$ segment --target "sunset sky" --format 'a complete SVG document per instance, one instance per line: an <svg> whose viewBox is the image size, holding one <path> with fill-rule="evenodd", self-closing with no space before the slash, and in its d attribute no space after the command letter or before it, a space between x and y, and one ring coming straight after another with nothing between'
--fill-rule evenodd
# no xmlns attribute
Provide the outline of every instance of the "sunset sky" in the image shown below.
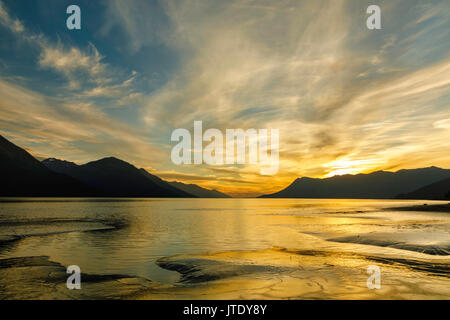
<svg viewBox="0 0 450 320"><path fill-rule="evenodd" d="M435 1L258 1L234 0L220 1L142 1L136 0L72 1L50 0L30 1L0 0L0 134L40 158L52 157L73 161L79 164L109 156L118 157L165 179L197 184L239 196L252 196L280 190L300 176L325 177L342 174L434 166L450 168L450 4L449 0ZM175 144L169 140L175 128L193 129L193 120L202 120L204 129L248 128L278 128L280 133L280 169L275 176L262 176L257 165L173 165L169 153ZM82 30L68 30L66 8L72 4L80 5L82 15ZM381 6L382 30L368 30L366 9L371 3Z"/></svg>

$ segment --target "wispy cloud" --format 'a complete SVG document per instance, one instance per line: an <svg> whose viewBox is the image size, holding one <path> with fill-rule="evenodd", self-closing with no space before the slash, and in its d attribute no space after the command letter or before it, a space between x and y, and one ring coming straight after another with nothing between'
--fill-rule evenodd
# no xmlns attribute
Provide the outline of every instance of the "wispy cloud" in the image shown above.
<svg viewBox="0 0 450 320"><path fill-rule="evenodd" d="M89 42L86 48L81 49L72 45L64 44L61 39L54 43L43 34L26 29L22 21L18 19L13 19L6 10L2 2L0 2L0 22L11 30L16 33L18 37L26 41L40 50L40 55L38 59L39 66L43 69L51 70L64 76L67 81L66 88L78 92L79 97L102 97L115 98L126 95L137 94L134 90L130 89L131 82L136 78L136 71L133 71L129 77L119 68L114 68L104 61L104 57L100 53L93 43Z"/></svg>
<svg viewBox="0 0 450 320"><path fill-rule="evenodd" d="M16 33L20 33L24 31L25 29L23 24L19 19L13 18L10 15L5 8L2 2L0 2L0 24L1 24Z"/></svg>
<svg viewBox="0 0 450 320"><path fill-rule="evenodd" d="M40 43L42 50L41 55L39 58L39 63L42 68L48 68L65 75L68 80L72 83L77 82L76 86L72 85L72 87L79 87L80 77L84 74L84 78L97 83L109 82L107 78L105 78L106 69L106 65L101 61L103 57L99 53L98 51L92 43L89 44L89 50L84 52L75 47L66 48L60 43L52 45L47 42L45 43Z"/></svg>
<svg viewBox="0 0 450 320"><path fill-rule="evenodd" d="M73 101L50 98L18 86L0 80L0 95L2 99L0 106L0 119L2 131L8 133L20 132L22 136L20 140L26 144L36 144L40 142L39 153L51 156L59 156L80 162L85 162L96 158L113 155L127 159L129 154L134 154L133 161L136 165L145 165L149 163L157 164L164 160L165 154L161 151L142 139L143 132L125 125L101 111L95 108L92 104Z"/></svg>

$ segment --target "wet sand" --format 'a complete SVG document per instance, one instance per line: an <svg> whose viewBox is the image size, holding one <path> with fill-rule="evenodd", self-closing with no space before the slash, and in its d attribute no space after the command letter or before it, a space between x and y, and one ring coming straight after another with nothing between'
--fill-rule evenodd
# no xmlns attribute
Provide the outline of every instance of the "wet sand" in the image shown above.
<svg viewBox="0 0 450 320"><path fill-rule="evenodd" d="M446 256L450 255L450 237L445 240L440 240L446 236L438 233L436 234L432 234L427 237L423 235L418 236L417 234L410 232L394 232L390 233L373 233L327 239L331 241L343 243L351 243L394 248L427 254L429 255ZM436 235L439 237L434 237Z"/></svg>
<svg viewBox="0 0 450 320"><path fill-rule="evenodd" d="M152 290L161 288L161 285L144 278L119 275L96 275L82 274L80 290L69 290L66 285L67 276L66 268L58 263L50 261L46 256L37 256L35 257L28 257L5 259L0 260L0 299L28 300L55 299L61 300L72 299L137 299L144 291L147 295Z"/></svg>
<svg viewBox="0 0 450 320"><path fill-rule="evenodd" d="M182 276L181 282L170 285L158 283L142 277L134 277L122 275L92 275L82 273L82 290L69 290L66 286L67 273L65 267L42 256L5 259L0 260L0 299L7 299L337 299L407 299L448 299L450 295L449 278L450 270L449 263L436 261L432 264L417 261L414 263L393 258L368 257L355 254L339 254L331 252L317 251L291 250L283 248L274 248L266 250L247 252L224 252L205 255L182 255L163 258L157 262L162 267L179 272ZM367 266L375 263L382 266L382 288L378 290L369 290L366 286L367 275L365 271ZM423 277L423 271L429 272L429 277Z"/></svg>
<svg viewBox="0 0 450 320"><path fill-rule="evenodd" d="M67 275L66 267L43 256L0 259L0 299L450 299L450 271L448 242L438 235L440 240L419 238L410 232L393 232L389 233L371 233L326 239L337 246L330 246L328 250L315 250L278 247L260 250L214 252L202 254L183 254L164 257L155 261L159 267L180 273L180 280L170 284L163 284L144 277L124 275L82 273L82 290L69 290L66 286ZM378 265L381 270L381 290L369 290L366 283L368 276L366 270L369 265ZM108 232L122 228L124 224L89 220L90 225L80 232ZM350 246L367 245L389 249L378 254L368 254L360 250L342 250L342 245ZM24 237L11 235L0 238L0 248L20 242ZM405 250L417 253L416 258L405 258L399 253ZM401 207L406 211L423 211L421 206ZM423 207L434 207L441 213L448 205L430 206ZM27 237L40 236L40 233L27 235Z"/></svg>

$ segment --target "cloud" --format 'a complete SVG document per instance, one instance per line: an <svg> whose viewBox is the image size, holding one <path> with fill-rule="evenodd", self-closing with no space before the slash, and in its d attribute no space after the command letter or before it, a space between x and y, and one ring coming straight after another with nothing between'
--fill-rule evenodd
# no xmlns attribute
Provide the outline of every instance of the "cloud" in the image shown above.
<svg viewBox="0 0 450 320"><path fill-rule="evenodd" d="M444 120L439 120L433 123L433 127L435 128L442 129L450 129L450 119L442 119Z"/></svg>
<svg viewBox="0 0 450 320"><path fill-rule="evenodd" d="M23 22L18 19L12 19L4 7L3 3L0 0L0 23L6 26L17 34L17 36L40 50L40 55L38 59L39 66L43 69L51 70L64 76L68 82L65 88L74 91L79 91L79 97L99 97L116 98L120 96L136 94L130 87L133 81L136 77L136 71L132 72L131 76L128 76L118 68L114 68L108 64L104 62L104 58L93 43L89 42L85 49L81 49L75 46L65 44L60 40L53 42L42 33L37 34L25 28Z"/></svg>
<svg viewBox="0 0 450 320"><path fill-rule="evenodd" d="M278 108L278 118L301 114L312 120L322 115L326 116L349 99L343 86L338 85L348 76L339 71L352 66L343 49L348 31L345 8L337 1L324 8L318 3L304 2L287 5L269 3L255 8L249 1L245 7L237 2L230 2L226 7L220 2L204 2L192 7L186 2L167 4L167 14L172 20L174 32L167 41L174 47L184 52L185 60L182 68L172 80L148 99L149 119L156 117L175 126L184 125L199 117L216 122L253 123L263 124L270 121L256 112L241 115L242 109ZM303 12L310 12L316 10L318 15L297 19ZM315 20L328 22L326 28Z"/></svg>
<svg viewBox="0 0 450 320"><path fill-rule="evenodd" d="M20 132L21 141L26 141L25 145L31 143L39 146L39 153L55 156L62 155L70 160L85 162L96 158L114 155L126 159L130 153L134 155L133 159L127 159L141 166L159 163L165 159L166 154L151 144L142 139L143 132L123 124L105 113L98 110L88 103L50 98L22 87L0 80L0 95L2 99L0 105L0 121L3 133L9 133Z"/></svg>
<svg viewBox="0 0 450 320"><path fill-rule="evenodd" d="M12 18L5 8L2 2L0 0L0 24L8 28L12 31L16 33L20 33L24 32L25 29L23 24L20 20Z"/></svg>
<svg viewBox="0 0 450 320"><path fill-rule="evenodd" d="M89 44L89 52L83 52L79 49L75 47L65 48L60 42L56 45L50 45L47 43L41 43L42 50L41 55L39 58L40 67L52 69L65 75L69 80L73 77L75 73L80 72L89 75L93 82L102 82L106 81L103 77L106 71L106 65L101 61L103 58L92 43Z"/></svg>
<svg viewBox="0 0 450 320"><path fill-rule="evenodd" d="M136 71L132 71L130 75L126 75L120 70L111 66L103 61L104 57L99 52L94 44L90 43L85 51L75 47L70 47L64 46L60 41L56 44L52 44L47 41L40 41L39 44L42 50L39 59L39 66L44 69L49 69L61 74L68 80L67 88L73 91L78 91L77 96L80 98L94 98L103 97L111 99L121 99L117 106L123 105L136 99L139 93L135 91L132 85L138 75Z"/></svg>

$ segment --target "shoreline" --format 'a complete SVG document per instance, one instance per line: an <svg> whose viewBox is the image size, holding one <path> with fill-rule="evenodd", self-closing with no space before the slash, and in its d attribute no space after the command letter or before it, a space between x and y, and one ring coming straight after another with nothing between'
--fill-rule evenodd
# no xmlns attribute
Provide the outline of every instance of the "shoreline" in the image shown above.
<svg viewBox="0 0 450 320"><path fill-rule="evenodd" d="M154 263L165 270L179 272L180 280L173 283L162 283L143 276L116 274L92 274L81 272L81 290L69 290L66 286L66 280L70 275L66 273L66 266L61 263L53 261L47 255L14 257L0 259L0 299L38 300L43 299L82 299L86 300L109 299L187 300L206 299L234 299L238 300L265 299L329 299L333 300L362 299L423 299L431 297L439 299L450 299L450 289L448 283L450 276L450 267L448 255L420 256L416 255L407 258L403 255L398 255L394 250L417 249L402 247L396 248L390 243L378 243L378 238L365 240L368 236L361 234L355 239L343 239L346 247L337 247L332 244L328 250L297 248L287 248L275 247L251 251L227 251L198 254L183 254L161 257ZM120 219L80 219L58 219L50 220L20 220L9 222L17 225L75 222L85 222L96 223L87 229L82 228L58 233L75 232L91 232L116 230L127 226L127 221ZM386 275L383 290L369 291L366 286L366 267L374 263L379 263ZM393 208L383 208L379 210L419 211L450 212L450 204L434 204L430 205L416 205ZM47 235L34 233L26 235L5 235L0 238L0 250L27 237ZM359 246L369 244L383 248L381 253L365 254L350 250L351 246ZM427 289L417 290L416 281L421 281ZM392 248L384 249L385 245Z"/></svg>
<svg viewBox="0 0 450 320"><path fill-rule="evenodd" d="M386 208L383 210L387 210L410 211L415 211L436 212L443 212L450 213L450 203L446 203L448 204L434 204L428 205L430 204L416 205L409 206L395 207Z"/></svg>

